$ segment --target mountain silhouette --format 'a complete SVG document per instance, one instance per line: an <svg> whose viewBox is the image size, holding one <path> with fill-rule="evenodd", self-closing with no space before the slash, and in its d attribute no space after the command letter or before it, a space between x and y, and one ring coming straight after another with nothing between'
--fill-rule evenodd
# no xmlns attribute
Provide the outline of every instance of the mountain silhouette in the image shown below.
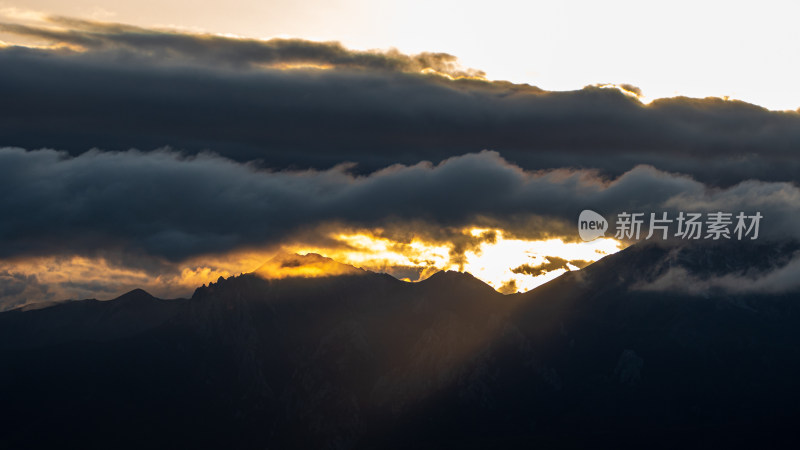
<svg viewBox="0 0 800 450"><path fill-rule="evenodd" d="M160 300L139 289L110 301L74 301L36 309L19 309L0 314L0 400L6 413L0 447L7 448L489 448L639 448L781 446L795 433L795 419L800 411L800 351L800 312L796 291L730 291L708 281L722 277L748 279L786 265L800 246L793 242L774 244L694 246L636 245L524 294L503 295L469 274L443 271L415 284L384 275L346 267L317 255L278 257L256 273L227 278L197 289L190 299ZM335 276L265 276L280 267L296 270L303 265L340 267ZM677 292L663 283L677 280Z"/></svg>

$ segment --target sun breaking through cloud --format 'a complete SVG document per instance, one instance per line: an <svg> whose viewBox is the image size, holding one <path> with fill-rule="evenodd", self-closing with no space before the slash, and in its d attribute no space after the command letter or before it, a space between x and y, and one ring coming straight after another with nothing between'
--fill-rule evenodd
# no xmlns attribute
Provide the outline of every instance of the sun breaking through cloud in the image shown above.
<svg viewBox="0 0 800 450"><path fill-rule="evenodd" d="M625 247L622 243L611 238L598 239L589 243L565 242L561 239L533 240L506 238L502 229L465 228L462 234L478 238L475 244L458 256L453 244L428 242L418 239L403 243L365 231L353 234L339 233L330 237L346 246L342 248L329 248L299 245L285 246L286 250L300 254L319 254L341 262L369 270L389 273L407 281L420 281L440 270L455 270L469 273L503 293L526 292L570 270L576 270L607 255L615 253ZM536 273L518 269L525 266L541 268ZM563 261L562 265L553 265L552 261Z"/></svg>

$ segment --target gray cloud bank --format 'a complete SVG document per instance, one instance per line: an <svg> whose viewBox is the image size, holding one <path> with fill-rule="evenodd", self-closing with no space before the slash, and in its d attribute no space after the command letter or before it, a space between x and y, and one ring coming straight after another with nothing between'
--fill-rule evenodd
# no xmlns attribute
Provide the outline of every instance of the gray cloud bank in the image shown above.
<svg viewBox="0 0 800 450"><path fill-rule="evenodd" d="M489 151L450 158L439 164L424 162L409 166L397 165L366 175L353 175L345 165L322 171L268 171L210 154L187 156L173 151L143 152L88 152L76 157L52 150L28 151L8 147L0 150L0 209L6 212L0 227L0 258L26 255L79 254L113 248L173 260L238 248L277 243L304 227L333 222L375 227L388 222L413 222L421 234L425 227L460 227L488 221L514 229L513 218L536 216L540 227L514 230L529 237L559 234L575 238L577 214L584 208L594 209L609 217L622 211L717 211L762 213L761 239L800 238L796 221L800 214L800 189L792 183L749 181L724 189L713 189L684 175L667 173L648 166L639 166L614 179L607 179L590 170L526 171L502 158L498 153Z"/></svg>
<svg viewBox="0 0 800 450"><path fill-rule="evenodd" d="M207 149L239 162L253 161L270 168L329 168L345 160L360 163L355 170L365 174L396 163L413 164L421 160L437 161L490 148L526 170L566 167L594 168L614 177L642 163L667 171L686 173L707 184L727 187L744 180L796 181L800 168L796 153L800 147L800 113L772 112L750 104L714 99L665 98L646 105L616 90L592 87L570 92L548 92L526 85L422 75L424 67L457 76L473 72L460 70L452 55L440 54L403 55L397 52L356 52L337 44L292 40L261 41L163 31L58 18L58 29L5 24L3 30L85 48L84 52L11 47L0 50L0 98L0 145L28 148L54 148L78 155L92 148L107 150L150 150L167 146L193 154ZM265 66L299 63L332 65L333 70L279 70Z"/></svg>

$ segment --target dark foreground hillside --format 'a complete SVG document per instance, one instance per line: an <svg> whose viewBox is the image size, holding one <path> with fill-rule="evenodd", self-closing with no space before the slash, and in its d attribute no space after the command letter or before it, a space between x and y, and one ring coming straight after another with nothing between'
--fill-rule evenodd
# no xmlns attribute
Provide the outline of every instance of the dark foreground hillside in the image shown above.
<svg viewBox="0 0 800 450"><path fill-rule="evenodd" d="M726 290L702 281L733 273L746 285L754 271L767 271L785 264L797 249L796 243L732 248L713 247L698 249L636 246L525 294L503 296L468 274L442 272L421 283L405 283L386 275L362 272L334 277L267 280L249 274L199 288L191 299L161 300L137 290L110 302L78 301L35 310L0 313L0 403L3 409L1 448L674 448L773 447L791 444L800 412L800 299L796 292L768 289L771 293ZM663 285L677 277L680 289Z"/></svg>

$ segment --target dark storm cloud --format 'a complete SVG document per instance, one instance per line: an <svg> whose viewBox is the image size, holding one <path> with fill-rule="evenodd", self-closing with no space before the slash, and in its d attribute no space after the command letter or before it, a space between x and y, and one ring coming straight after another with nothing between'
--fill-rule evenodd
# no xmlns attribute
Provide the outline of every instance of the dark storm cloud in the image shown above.
<svg viewBox="0 0 800 450"><path fill-rule="evenodd" d="M561 258L552 256L548 256L544 262L538 265L524 264L516 268L512 269L512 273L532 275L535 276L542 275L548 272L559 269L564 269L569 270L567 264L571 261Z"/></svg>
<svg viewBox="0 0 800 450"><path fill-rule="evenodd" d="M729 186L748 179L797 181L800 170L800 113L772 112L750 104L713 99L664 98L647 106L617 90L591 87L571 92L548 92L526 85L428 76L417 73L423 67L458 75L459 71L452 56L441 54L403 55L396 52L356 52L337 44L290 40L260 41L163 31L58 18L53 29L5 25L5 30L88 49L84 52L14 48L0 49L0 145L65 150L75 155L96 147L104 150L153 149L169 146L192 154L208 149L239 162L258 160L261 167L328 168L347 160L359 163L354 170L364 174L396 163L413 164L423 159L437 162L452 156L492 149L524 169L542 169L562 167L595 168L607 175L616 176L642 163L664 170L685 173L711 185ZM284 63L330 64L334 70L275 70L261 67ZM636 87L624 85L624 89L636 93Z"/></svg>
<svg viewBox="0 0 800 450"><path fill-rule="evenodd" d="M712 189L690 178L640 166L611 181L599 177L592 171L527 172L491 151L455 157L436 165L424 162L411 166L393 166L365 176L351 175L344 166L325 171L271 172L211 155L186 157L174 152L89 152L77 157L50 150L1 149L0 158L0 210L5 211L0 227L0 257L63 254L88 254L111 250L175 260L197 255L277 243L291 237L301 228L335 222L371 227L390 222L415 224L417 233L436 233L425 228L460 227L491 221L532 238L563 233L575 239L577 214L586 207L610 215L625 211L702 211L760 211L765 218L761 227L761 237L799 237L795 219L800 216L800 189L789 183L746 182L727 189ZM514 218L535 216L541 228L514 230Z"/></svg>

